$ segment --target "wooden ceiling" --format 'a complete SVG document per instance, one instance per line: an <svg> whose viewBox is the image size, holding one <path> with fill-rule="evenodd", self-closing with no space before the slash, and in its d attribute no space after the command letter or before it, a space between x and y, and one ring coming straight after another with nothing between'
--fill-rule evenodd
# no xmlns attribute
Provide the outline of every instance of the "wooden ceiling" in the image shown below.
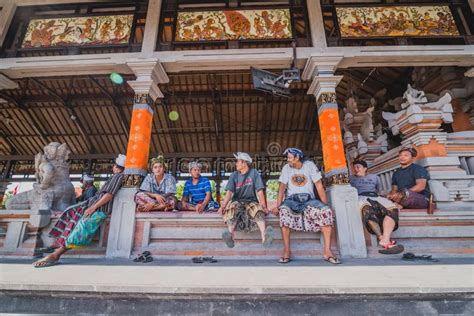
<svg viewBox="0 0 474 316"><path fill-rule="evenodd" d="M310 82L293 83L291 98L278 97L254 90L249 70L239 72L189 73L169 74L170 83L160 86L166 98L157 100L153 106L155 111L152 134L151 153L171 153L197 157L208 153L233 152L237 151L262 152L271 144L285 148L292 145L317 154L321 150L315 98L307 94ZM103 154L113 154L126 151L133 98L133 92L127 84L115 85L105 76L78 76L72 77L27 78L17 80L19 89L0 91L0 97L8 102L0 103L0 155L35 155L46 144L53 141L67 143L74 155ZM353 69L342 72L344 78L338 87L338 99L342 104L349 95L357 95L362 98L369 98L377 91L385 87L396 94L404 90L411 70L407 68L383 68L377 69ZM168 117L169 111L178 111L179 119L172 122ZM127 81L134 77L125 77Z"/></svg>

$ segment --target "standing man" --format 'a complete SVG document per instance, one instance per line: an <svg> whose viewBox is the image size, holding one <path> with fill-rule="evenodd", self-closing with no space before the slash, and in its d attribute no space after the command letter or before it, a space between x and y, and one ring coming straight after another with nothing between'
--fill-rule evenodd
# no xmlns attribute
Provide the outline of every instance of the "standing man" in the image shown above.
<svg viewBox="0 0 474 316"><path fill-rule="evenodd" d="M315 164L310 161L304 160L304 154L300 149L294 148L287 148L283 154L286 155L288 163L283 167L279 180L279 189L277 201L277 206L271 211L276 215L280 215L280 224L284 246L283 254L279 261L281 263L287 263L291 261L290 237L290 230L310 232L317 232L322 231L324 246L323 256L325 261L334 264L340 264L339 259L331 252L331 237L334 221L333 211L327 206L327 199L325 190L321 181L321 175ZM315 185L319 196L319 200L315 197L314 187Z"/></svg>
<svg viewBox="0 0 474 316"><path fill-rule="evenodd" d="M264 191L265 186L261 177L257 170L251 168L252 159L247 153L239 152L233 156L237 159L236 166L236 171L231 174L226 187L226 193L224 201L219 209L219 214L223 215L224 222L228 225L228 231L225 231L222 235L223 240L229 248L234 247L234 231L250 232L259 229L261 234L262 242L265 247L270 247L273 240L273 230L272 226L266 227L264 216L268 213L266 199Z"/></svg>
<svg viewBox="0 0 474 316"><path fill-rule="evenodd" d="M400 168L392 175L392 189L387 198L399 204L404 208L421 209L428 209L429 214L433 210L435 205L430 199L430 192L427 183L429 176L426 170L421 166L414 163L414 159L417 155L416 149L412 148L402 148L399 153L399 158Z"/></svg>

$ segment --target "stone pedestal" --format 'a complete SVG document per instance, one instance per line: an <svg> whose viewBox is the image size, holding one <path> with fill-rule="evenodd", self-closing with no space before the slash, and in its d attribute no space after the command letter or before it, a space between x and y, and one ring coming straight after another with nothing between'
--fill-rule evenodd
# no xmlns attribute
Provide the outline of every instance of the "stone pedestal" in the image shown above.
<svg viewBox="0 0 474 316"><path fill-rule="evenodd" d="M135 227L135 213L136 205L134 201L134 196L138 190L135 188L122 188L115 197L113 207L108 238L106 257L109 258L129 258L131 254L134 239Z"/></svg>
<svg viewBox="0 0 474 316"><path fill-rule="evenodd" d="M330 204L336 216L337 233L337 237L340 254L344 258L367 258L367 253L366 242L364 236L364 230L358 204L358 195L356 189L349 185L332 185L327 191Z"/></svg>

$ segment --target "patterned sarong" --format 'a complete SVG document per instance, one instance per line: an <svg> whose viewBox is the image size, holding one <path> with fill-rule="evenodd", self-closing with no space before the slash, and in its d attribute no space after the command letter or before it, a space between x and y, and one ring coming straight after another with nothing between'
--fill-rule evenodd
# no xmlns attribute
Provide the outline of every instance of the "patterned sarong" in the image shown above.
<svg viewBox="0 0 474 316"><path fill-rule="evenodd" d="M175 209L177 204L177 199L173 193L168 193L162 195L165 201L163 204L159 202L144 192L138 192L135 196L135 202L137 205L137 212L144 212L145 207L147 203L153 203L154 205L150 211L154 211L159 210L167 211ZM168 207L164 208L162 207L167 204Z"/></svg>
<svg viewBox="0 0 474 316"><path fill-rule="evenodd" d="M66 246L66 240L69 235L83 215L85 210L87 209L87 201L79 203L69 207L63 212L55 225L48 234L55 239L61 246Z"/></svg>
<svg viewBox="0 0 474 316"><path fill-rule="evenodd" d="M229 225L235 225L235 231L248 232L254 231L258 230L257 222L263 222L265 214L263 208L259 203L255 202L244 202L234 201L227 207L223 216L224 222Z"/></svg>
<svg viewBox="0 0 474 316"><path fill-rule="evenodd" d="M296 231L315 232L319 232L323 226L330 226L334 224L334 218L332 210L327 206L321 203L321 207L315 207L310 205L306 206L306 207L302 213L298 213L294 212L291 208L284 204L279 208L280 223L280 227L287 227L291 229Z"/></svg>

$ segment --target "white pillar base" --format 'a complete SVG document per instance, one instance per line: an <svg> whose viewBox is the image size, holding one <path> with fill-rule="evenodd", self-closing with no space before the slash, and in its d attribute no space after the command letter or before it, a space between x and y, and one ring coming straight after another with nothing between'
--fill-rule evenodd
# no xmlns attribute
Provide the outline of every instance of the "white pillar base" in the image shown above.
<svg viewBox="0 0 474 316"><path fill-rule="evenodd" d="M130 258L133 245L135 229L135 213L136 205L134 201L134 196L138 190L135 188L121 188L114 198L113 207L110 224L107 247L106 254L106 258Z"/></svg>
<svg viewBox="0 0 474 316"><path fill-rule="evenodd" d="M332 185L327 191L330 205L335 213L337 229L337 237L340 254L344 258L367 258L367 250L361 216L358 204L358 197L357 190L353 187L349 185Z"/></svg>

